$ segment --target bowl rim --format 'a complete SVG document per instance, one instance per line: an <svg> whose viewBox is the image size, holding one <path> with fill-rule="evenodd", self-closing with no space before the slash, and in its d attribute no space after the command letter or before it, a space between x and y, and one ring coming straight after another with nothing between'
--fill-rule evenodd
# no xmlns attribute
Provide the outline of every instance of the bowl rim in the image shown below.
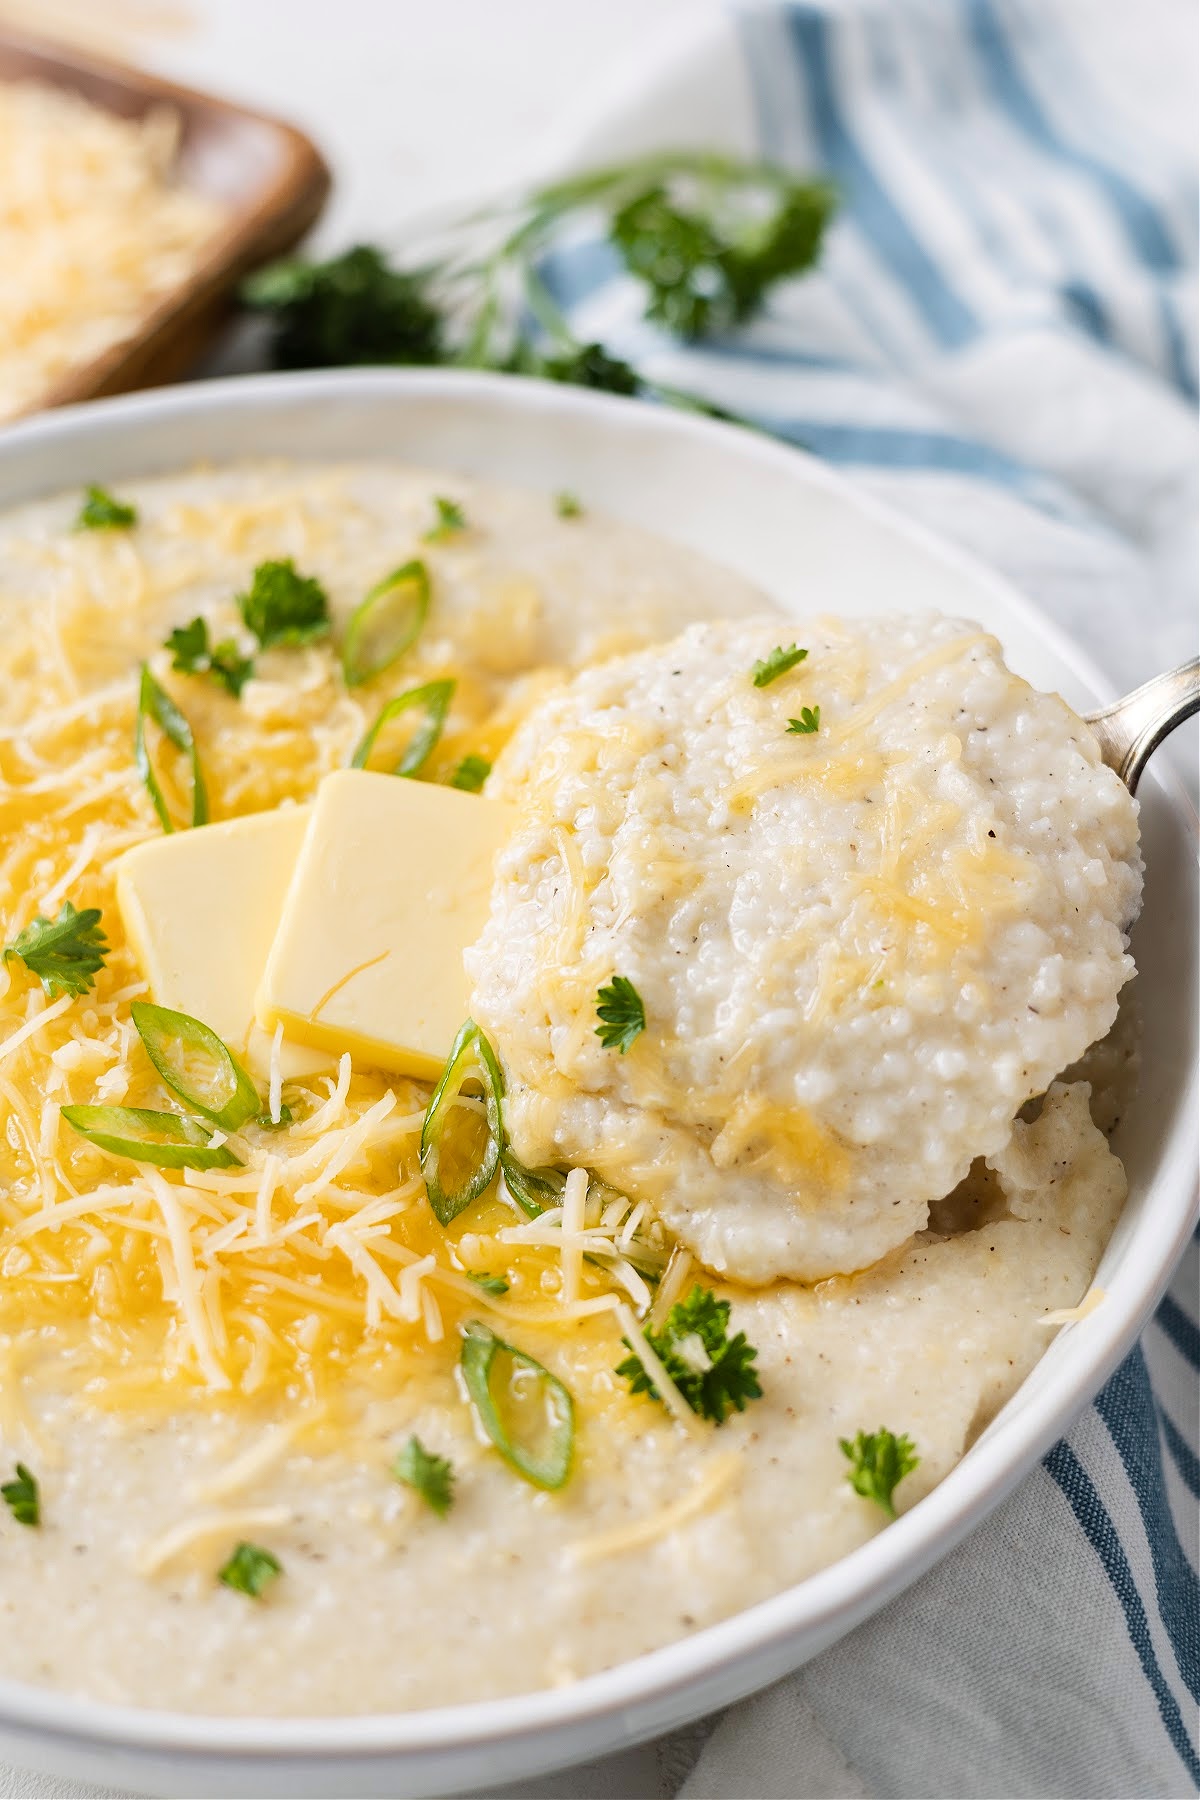
<svg viewBox="0 0 1200 1800"><path fill-rule="evenodd" d="M1149 1218L1134 1231L1143 1266L1134 1293L1093 1313L1081 1367L1027 1391L1031 1377L937 1487L886 1529L842 1559L788 1589L673 1643L561 1688L404 1712L296 1717L188 1713L106 1702L0 1677L0 1727L20 1740L41 1732L70 1745L182 1756L196 1766L236 1756L263 1762L411 1758L518 1742L616 1715L650 1721L622 1738L650 1735L654 1711L719 1670L725 1674L724 1703L761 1685L753 1664L803 1631L833 1641L919 1577L982 1520L1072 1423L1132 1346L1161 1296L1192 1232L1198 1182L1161 1202L1175 1223L1147 1246ZM8 482L27 457L76 438L110 441L148 421L181 421L206 413L269 411L307 400L469 399L473 396L530 411L544 422L582 413L652 436L681 435L768 465L818 487L997 595L1098 700L1113 697L1114 685L1069 635L1010 583L971 555L911 521L804 451L729 423L611 395L505 375L459 370L367 369L245 376L136 393L34 415L0 430L0 506L9 506ZM1142 780L1156 786L1194 861L1197 819L1180 782L1161 760ZM1179 1110L1195 1112L1196 1069ZM712 1700L702 1699L689 1716L707 1710ZM1162 1184L1150 1182L1147 1203Z"/></svg>

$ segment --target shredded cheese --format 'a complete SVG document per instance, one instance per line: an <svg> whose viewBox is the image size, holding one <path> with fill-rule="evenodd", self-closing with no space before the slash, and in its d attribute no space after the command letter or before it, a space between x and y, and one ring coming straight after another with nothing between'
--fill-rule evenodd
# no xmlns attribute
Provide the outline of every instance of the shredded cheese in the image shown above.
<svg viewBox="0 0 1200 1800"><path fill-rule="evenodd" d="M700 1476L689 1492L656 1513L633 1524L582 1540L571 1546L570 1554L576 1564L587 1564L640 1549L665 1537L709 1510L725 1494L739 1472L740 1460L736 1453L730 1452L716 1458Z"/></svg>
<svg viewBox="0 0 1200 1800"><path fill-rule="evenodd" d="M1081 1303L1075 1307L1055 1310L1042 1315L1036 1322L1041 1325L1057 1327L1076 1323L1089 1317L1103 1304L1107 1297L1106 1291L1098 1286L1093 1286L1088 1292Z"/></svg>

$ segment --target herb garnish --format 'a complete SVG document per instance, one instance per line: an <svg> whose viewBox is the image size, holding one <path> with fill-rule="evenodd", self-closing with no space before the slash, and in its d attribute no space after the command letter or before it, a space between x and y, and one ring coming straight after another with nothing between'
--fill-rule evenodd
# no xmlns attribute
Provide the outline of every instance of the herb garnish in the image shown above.
<svg viewBox="0 0 1200 1800"><path fill-rule="evenodd" d="M813 708L805 706L801 708L800 718L789 718L787 729L788 734L794 734L803 735L814 734L819 730L821 710L819 705Z"/></svg>
<svg viewBox="0 0 1200 1800"><path fill-rule="evenodd" d="M223 1143L213 1144L210 1132L197 1121L177 1113L151 1109L98 1105L72 1105L61 1108L61 1116L79 1135L108 1153L167 1168L217 1169L241 1166L239 1158Z"/></svg>
<svg viewBox="0 0 1200 1800"><path fill-rule="evenodd" d="M211 645L207 622L197 615L188 625L172 629L164 642L164 648L172 652L172 668L178 672L198 675L208 673L235 698L239 698L246 683L254 674L254 661L242 655L236 641L230 637Z"/></svg>
<svg viewBox="0 0 1200 1800"><path fill-rule="evenodd" d="M574 1406L569 1392L553 1374L521 1350L501 1340L484 1324L473 1320L465 1326L460 1365L463 1378L482 1427L510 1466L532 1484L551 1491L563 1487L570 1470L574 1438Z"/></svg>
<svg viewBox="0 0 1200 1800"><path fill-rule="evenodd" d="M660 1330L646 1329L644 1336L689 1407L700 1416L720 1425L730 1411L743 1411L747 1403L763 1393L752 1366L758 1354L741 1331L731 1338L727 1335L731 1305L697 1283L686 1299L673 1306ZM631 1392L662 1399L636 1354L631 1354L617 1366L616 1373L629 1380Z"/></svg>
<svg viewBox="0 0 1200 1800"><path fill-rule="evenodd" d="M363 245L354 248L325 263L313 264L295 260L276 262L250 276L240 289L244 305L271 315L273 360L279 368L296 368L366 364L429 364L444 361L443 329L440 309L426 296L427 276L392 269L376 247Z"/></svg>
<svg viewBox="0 0 1200 1800"><path fill-rule="evenodd" d="M281 1102L278 1119L273 1119L269 1111L263 1111L255 1116L254 1122L259 1128L270 1131L278 1131L289 1127L294 1121L294 1115L290 1105Z"/></svg>
<svg viewBox="0 0 1200 1800"><path fill-rule="evenodd" d="M217 1034L193 1016L142 1000L134 1000L131 1009L132 1020L151 1061L164 1083L191 1107L225 1131L236 1131L257 1113L261 1102L253 1080Z"/></svg>
<svg viewBox="0 0 1200 1800"><path fill-rule="evenodd" d="M877 1503L890 1517L895 1518L894 1491L899 1482L918 1465L920 1459L913 1443L906 1435L897 1436L882 1426L878 1431L867 1433L860 1431L854 1440L840 1439L838 1444L851 1465L847 1478L856 1493Z"/></svg>
<svg viewBox="0 0 1200 1800"><path fill-rule="evenodd" d="M102 914L96 907L77 911L70 901L64 901L56 919L51 921L39 915L3 950L3 959L18 958L40 981L51 999L67 993L76 998L93 988L95 974L104 967L109 947L101 923Z"/></svg>
<svg viewBox="0 0 1200 1800"><path fill-rule="evenodd" d="M620 975L614 975L610 984L599 989L597 995L596 1013L601 1022L595 1032L605 1048L616 1048L623 1055L646 1028L645 1009L641 998L631 981Z"/></svg>
<svg viewBox="0 0 1200 1800"><path fill-rule="evenodd" d="M557 516L565 520L573 520L582 516L584 511L582 504L576 495L568 491L561 491L555 497L555 508Z"/></svg>
<svg viewBox="0 0 1200 1800"><path fill-rule="evenodd" d="M297 571L291 558L263 562L255 567L249 591L237 596L237 603L245 624L264 650L277 645L299 647L329 635L331 625L328 597L320 582Z"/></svg>
<svg viewBox="0 0 1200 1800"><path fill-rule="evenodd" d="M444 1518L453 1506L455 1477L450 1461L426 1450L417 1436L412 1435L393 1463L393 1473L396 1479L412 1488L438 1516Z"/></svg>
<svg viewBox="0 0 1200 1800"><path fill-rule="evenodd" d="M435 495L433 501L436 512L436 522L422 534L425 541L437 543L452 538L468 529L468 524L464 511L459 503L445 496Z"/></svg>
<svg viewBox="0 0 1200 1800"><path fill-rule="evenodd" d="M480 792L493 766L489 760L470 752L461 761L451 777L448 785L463 791L475 793Z"/></svg>
<svg viewBox="0 0 1200 1800"><path fill-rule="evenodd" d="M372 587L351 616L345 631L342 649L342 667L347 686L359 686L384 672L412 645L425 623L430 603L430 584L427 568L421 559L413 559L386 575Z"/></svg>
<svg viewBox="0 0 1200 1800"><path fill-rule="evenodd" d="M497 1174L504 1145L502 1114L503 1078L491 1045L473 1020L467 1020L459 1031L442 1074L432 1094L422 1127L419 1156L431 1209L444 1227L486 1190ZM482 1093L484 1114L455 1104L468 1087Z"/></svg>
<svg viewBox="0 0 1200 1800"><path fill-rule="evenodd" d="M687 338L728 330L759 311L776 285L814 264L834 202L831 188L770 164L704 152L660 151L544 186L484 217L476 215L412 248L409 268L393 268L378 248L360 245L325 263L279 262L251 277L242 288L243 301L271 317L273 360L284 367L372 363L449 363L508 371L627 394L645 393L692 410L726 415L702 399L646 379L599 344L579 343L539 272L543 259L581 227L596 225L645 293L645 317Z"/></svg>
<svg viewBox="0 0 1200 1800"><path fill-rule="evenodd" d="M501 1297L509 1291L509 1284L506 1279L486 1272L467 1271L470 1280L476 1284L482 1291L492 1297Z"/></svg>
<svg viewBox="0 0 1200 1800"><path fill-rule="evenodd" d="M146 719L152 719L175 748L189 758L192 783L192 814L190 823L193 827L206 823L208 818L207 793L195 739L186 717L151 674L148 666L142 665L135 733L135 764L147 789L164 832L171 834L175 829L150 758L145 733Z"/></svg>
<svg viewBox="0 0 1200 1800"><path fill-rule="evenodd" d="M405 711L416 708L424 712L425 720L413 734L391 773L404 777L415 777L428 758L441 735L456 685L454 678L443 678L415 687L386 702L356 748L350 766L357 769L366 768L377 738L386 725Z"/></svg>
<svg viewBox="0 0 1200 1800"><path fill-rule="evenodd" d="M95 530L124 529L134 526L137 522L138 516L136 506L120 501L102 487L88 484L85 491L85 498L76 519L75 529L80 530Z"/></svg>
<svg viewBox="0 0 1200 1800"><path fill-rule="evenodd" d="M752 673L753 685L757 688L764 688L807 658L809 650L792 645L789 649L776 646L766 658L755 662Z"/></svg>
<svg viewBox="0 0 1200 1800"><path fill-rule="evenodd" d="M40 1498L38 1482L25 1464L17 1462L15 1470L15 1479L0 1485L0 1496L6 1504L17 1522L28 1527L37 1527L40 1523Z"/></svg>
<svg viewBox="0 0 1200 1800"><path fill-rule="evenodd" d="M249 1597L260 1598L268 1586L282 1574L282 1565L270 1551L242 1540L218 1573L218 1580L223 1584Z"/></svg>

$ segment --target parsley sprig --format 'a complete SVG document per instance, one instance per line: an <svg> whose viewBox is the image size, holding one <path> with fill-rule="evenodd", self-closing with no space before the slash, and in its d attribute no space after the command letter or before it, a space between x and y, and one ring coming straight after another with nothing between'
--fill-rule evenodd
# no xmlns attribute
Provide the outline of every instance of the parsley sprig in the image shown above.
<svg viewBox="0 0 1200 1800"><path fill-rule="evenodd" d="M17 1523L30 1527L37 1527L41 1523L39 1486L36 1479L25 1464L18 1462L15 1469L15 1478L0 1486L0 1496L8 1507Z"/></svg>
<svg viewBox="0 0 1200 1800"><path fill-rule="evenodd" d="M297 572L292 558L265 561L255 567L249 590L236 598L245 625L264 650L276 646L299 647L327 636L332 628L328 598L320 581Z"/></svg>
<svg viewBox="0 0 1200 1800"><path fill-rule="evenodd" d="M230 637L212 645L207 622L197 615L187 625L173 629L164 642L164 647L172 653L172 668L178 672L197 675L208 673L235 699L240 697L243 688L254 672L253 658L243 657L236 641Z"/></svg>
<svg viewBox="0 0 1200 1800"><path fill-rule="evenodd" d="M601 1022L596 1028L595 1033L605 1048L615 1048L623 1055L646 1028L644 1004L634 985L624 976L614 975L610 983L597 991L596 1015Z"/></svg>
<svg viewBox="0 0 1200 1800"><path fill-rule="evenodd" d="M701 1417L720 1425L732 1411L741 1411L763 1392L753 1365L758 1353L741 1332L729 1337L730 1302L718 1300L712 1291L695 1284L687 1298L672 1307L661 1330L646 1329L644 1336L688 1405ZM632 1346L625 1340L632 1353L617 1366L616 1373L629 1381L631 1393L662 1399Z"/></svg>
<svg viewBox="0 0 1200 1800"><path fill-rule="evenodd" d="M78 912L71 902L64 900L56 919L51 921L39 915L3 951L4 961L17 957L39 979L50 999L65 995L76 998L93 988L95 976L104 966L109 947L101 923L102 915L98 908L88 908Z"/></svg>
<svg viewBox="0 0 1200 1800"><path fill-rule="evenodd" d="M653 153L537 189L498 209L471 217L410 246L401 268L375 246L359 245L323 264L283 261L257 273L242 288L244 303L270 316L273 360L282 368L362 363L457 364L528 374L624 394L646 394L689 409L729 416L700 398L649 380L600 344L579 342L542 277L541 265L559 243L585 229L597 230L643 291L645 318L684 339L720 333L747 321L766 304L777 285L813 266L835 201L831 188L770 164L706 152L672 150Z"/></svg>
<svg viewBox="0 0 1200 1800"><path fill-rule="evenodd" d="M445 496L435 495L433 499L436 517L434 522L423 534L424 541L435 543L446 541L468 530L468 522L463 509L459 503Z"/></svg>
<svg viewBox="0 0 1200 1800"><path fill-rule="evenodd" d="M119 500L103 487L96 485L88 485L75 524L76 530L106 530L130 528L137 523L138 516L136 506Z"/></svg>
<svg viewBox="0 0 1200 1800"><path fill-rule="evenodd" d="M449 1460L427 1450L416 1435L412 1435L394 1461L393 1470L396 1479L413 1489L440 1518L446 1517L454 1502L455 1474Z"/></svg>
<svg viewBox="0 0 1200 1800"><path fill-rule="evenodd" d="M766 658L755 662L752 673L753 685L758 689L764 688L808 658L808 649L797 647L794 643L787 649L777 645Z"/></svg>
<svg viewBox="0 0 1200 1800"><path fill-rule="evenodd" d="M801 708L800 717L788 719L787 734L808 735L818 733L820 726L821 709L819 705L812 708L805 706Z"/></svg>
<svg viewBox="0 0 1200 1800"><path fill-rule="evenodd" d="M876 1432L858 1432L853 1440L839 1439L840 1448L851 1465L847 1478L856 1493L877 1503L890 1517L895 1518L894 1491L901 1480L918 1466L920 1460L913 1442L905 1435L896 1435L881 1426Z"/></svg>

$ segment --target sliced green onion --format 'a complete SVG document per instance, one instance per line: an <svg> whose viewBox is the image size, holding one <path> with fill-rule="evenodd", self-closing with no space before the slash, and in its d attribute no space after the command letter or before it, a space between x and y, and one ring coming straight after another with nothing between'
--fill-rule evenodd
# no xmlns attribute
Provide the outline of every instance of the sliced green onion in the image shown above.
<svg viewBox="0 0 1200 1800"><path fill-rule="evenodd" d="M260 1098L252 1079L223 1042L211 1029L190 1015L143 1001L134 1001L131 1008L133 1021L152 1063L167 1086L194 1109L226 1131L235 1131L260 1110Z"/></svg>
<svg viewBox="0 0 1200 1800"><path fill-rule="evenodd" d="M198 1122L168 1111L112 1106L75 1105L63 1107L61 1116L83 1138L110 1153L163 1167L205 1169L241 1166L240 1161L224 1144L213 1144L207 1131Z"/></svg>
<svg viewBox="0 0 1200 1800"><path fill-rule="evenodd" d="M356 749L350 767L358 769L365 768L381 730L401 713L414 707L424 709L427 718L414 733L392 773L407 777L415 776L424 764L441 735L456 684L451 677L426 683L409 690L386 703Z"/></svg>
<svg viewBox="0 0 1200 1800"><path fill-rule="evenodd" d="M468 1020L460 1030L430 1101L421 1133L420 1160L430 1204L441 1225L446 1226L486 1189L496 1176L503 1147L501 1104L504 1083L493 1050L474 1021ZM482 1096L484 1110L461 1104L472 1087Z"/></svg>
<svg viewBox="0 0 1200 1800"><path fill-rule="evenodd" d="M501 1154L501 1167L506 1188L514 1200L530 1218L562 1205L566 1179L565 1171L549 1166L527 1168L506 1147Z"/></svg>
<svg viewBox="0 0 1200 1800"><path fill-rule="evenodd" d="M202 825L208 821L207 793L195 739L187 719L164 689L157 682L144 664L141 671L135 738L135 764L150 796L164 832L171 833L176 829L171 820L161 788L151 762L145 734L146 717L153 719L173 746L190 759L192 783L192 826Z"/></svg>
<svg viewBox="0 0 1200 1800"><path fill-rule="evenodd" d="M391 572L371 589L349 619L342 648L343 671L348 687L358 686L383 672L412 645L425 623L430 603L430 581L424 562L416 558Z"/></svg>
<svg viewBox="0 0 1200 1800"><path fill-rule="evenodd" d="M574 1439L574 1408L570 1393L556 1377L525 1353L501 1340L483 1324L473 1320L466 1326L460 1362L464 1380L483 1429L512 1468L525 1479L542 1489L557 1490L564 1485L570 1470Z"/></svg>

